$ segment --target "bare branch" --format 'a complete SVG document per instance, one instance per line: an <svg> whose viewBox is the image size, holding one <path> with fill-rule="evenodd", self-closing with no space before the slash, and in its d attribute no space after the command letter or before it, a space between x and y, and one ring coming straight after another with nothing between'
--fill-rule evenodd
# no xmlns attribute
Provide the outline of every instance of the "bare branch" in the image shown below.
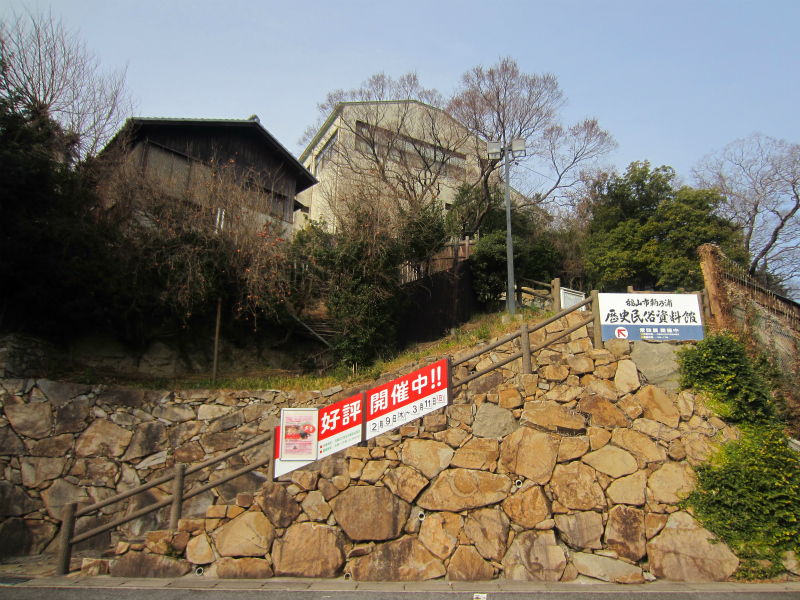
<svg viewBox="0 0 800 600"><path fill-rule="evenodd" d="M77 144L78 158L83 159L96 155L110 139L134 107L132 97L125 88L127 66L119 70L103 71L99 59L87 47L75 31L69 31L61 19L56 19L50 11L37 13L28 10L25 15L14 15L8 22L0 22L0 58L3 62L0 77L0 96L17 102L35 116L49 117L58 122L67 134L74 137Z"/></svg>
<svg viewBox="0 0 800 600"><path fill-rule="evenodd" d="M800 146L759 134L753 134L747 138L735 141L719 152L704 157L692 171L699 186L717 188L726 198L726 203L720 207L720 213L740 227L744 236L745 248L750 255L749 273L753 274L769 270L779 283L785 284L799 272L800 254L796 241L800 235Z"/></svg>
<svg viewBox="0 0 800 600"><path fill-rule="evenodd" d="M481 166L479 180L471 185L483 189L488 198L495 172L501 168L501 161L484 159L486 141L499 141L506 145L516 138L526 139L527 157L517 159L518 164L541 177L534 186L531 177L523 178L523 187L528 186L527 200L517 201L518 208L525 208L547 202L559 202L581 179L581 171L596 164L601 157L616 148L616 143L610 134L600 128L596 120L588 119L567 128L560 121L560 110L566 102L555 75L547 73L540 75L522 73L514 59L504 58L490 68L475 67L463 75L461 85L449 102L448 109L455 118L466 126L472 134L473 151ZM473 230L480 226L482 217L471 226Z"/></svg>

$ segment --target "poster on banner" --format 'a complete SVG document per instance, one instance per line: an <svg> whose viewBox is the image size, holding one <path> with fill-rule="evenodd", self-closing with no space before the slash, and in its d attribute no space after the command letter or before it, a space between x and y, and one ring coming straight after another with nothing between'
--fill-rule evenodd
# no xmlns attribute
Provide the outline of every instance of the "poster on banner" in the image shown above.
<svg viewBox="0 0 800 600"><path fill-rule="evenodd" d="M700 340L704 338L702 315L699 299L696 294L642 294L600 293L599 301L602 335L603 340L617 339L665 341L672 340Z"/></svg>
<svg viewBox="0 0 800 600"><path fill-rule="evenodd" d="M275 428L274 438L275 442L274 447L274 455L273 476L276 480L280 476L301 468L315 461L308 460L306 461L288 460L290 461L280 459L281 451L281 427L279 426Z"/></svg>
<svg viewBox="0 0 800 600"><path fill-rule="evenodd" d="M364 393L362 393L319 409L319 426L317 459L319 459L362 442L363 404Z"/></svg>
<svg viewBox="0 0 800 600"><path fill-rule="evenodd" d="M318 409L281 409L281 427L280 456L282 460L315 460L317 456L318 422Z"/></svg>
<svg viewBox="0 0 800 600"><path fill-rule="evenodd" d="M366 439L370 439L394 429L448 405L450 393L449 386L449 361L445 359L437 362L399 378L370 390L366 394L367 423L366 432Z"/></svg>

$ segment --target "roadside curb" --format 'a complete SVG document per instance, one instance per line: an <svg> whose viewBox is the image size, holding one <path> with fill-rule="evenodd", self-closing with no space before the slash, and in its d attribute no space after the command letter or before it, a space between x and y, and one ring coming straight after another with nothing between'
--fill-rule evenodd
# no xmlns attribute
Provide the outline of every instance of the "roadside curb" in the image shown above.
<svg viewBox="0 0 800 600"><path fill-rule="evenodd" d="M244 579L232 580L207 578L189 575L179 578L115 578L108 576L78 577L43 577L13 584L14 588L133 589L183 589L224 591L247 590L315 592L395 592L476 593L542 593L553 594L582 592L659 594L664 593L721 594L788 592L800 595L800 582L766 583L739 583L731 582L709 583L692 583L660 581L638 585L624 585L600 582L596 583L548 583L498 580L486 582L448 582L439 580L406 582L358 582L342 579L312 579L296 578Z"/></svg>

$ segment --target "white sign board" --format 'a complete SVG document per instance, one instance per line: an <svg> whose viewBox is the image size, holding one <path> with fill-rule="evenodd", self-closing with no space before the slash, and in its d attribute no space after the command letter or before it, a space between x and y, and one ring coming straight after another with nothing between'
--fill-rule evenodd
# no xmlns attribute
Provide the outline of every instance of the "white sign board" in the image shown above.
<svg viewBox="0 0 800 600"><path fill-rule="evenodd" d="M319 409L283 409L281 413L281 427L276 428L275 461L274 476L278 477L361 442L363 435L363 393ZM304 437L301 432L315 428L316 452L314 459L309 459L312 453L305 445L299 450L297 439L312 439L308 436ZM283 427L284 422L294 429L292 433L288 433Z"/></svg>
<svg viewBox="0 0 800 600"><path fill-rule="evenodd" d="M282 460L291 461L313 460L317 459L318 413L317 409L293 408L295 409L281 409L281 423L280 456Z"/></svg>
<svg viewBox="0 0 800 600"><path fill-rule="evenodd" d="M562 287L561 290L561 310L569 308L583 301L586 297L585 293L580 291Z"/></svg>
<svg viewBox="0 0 800 600"><path fill-rule="evenodd" d="M275 433L274 477L278 477L307 465L317 460L392 430L448 405L450 396L450 376L449 359L444 359L373 389L319 409L282 409L281 414L281 425ZM313 439L313 447L308 446Z"/></svg>
<svg viewBox="0 0 800 600"><path fill-rule="evenodd" d="M698 296L694 294L642 294L600 293L599 302L603 340L616 339L665 341L670 340L700 340L704 338L702 315Z"/></svg>

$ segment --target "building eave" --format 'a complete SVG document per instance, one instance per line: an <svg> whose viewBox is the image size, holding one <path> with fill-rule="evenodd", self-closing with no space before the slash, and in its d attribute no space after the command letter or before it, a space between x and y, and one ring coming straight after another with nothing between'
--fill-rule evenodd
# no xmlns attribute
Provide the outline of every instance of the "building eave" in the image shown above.
<svg viewBox="0 0 800 600"><path fill-rule="evenodd" d="M133 117L128 119L123 127L108 144L106 149L118 143L117 138L123 130L139 126L154 125L178 126L185 125L197 126L243 128L255 129L266 143L270 146L283 158L284 162L292 173L296 177L298 194L319 182L304 165L275 138L259 121L252 119L212 119L190 118Z"/></svg>
<svg viewBox="0 0 800 600"><path fill-rule="evenodd" d="M408 99L404 100L384 100L362 101L347 101L339 102L330 114L301 154L299 159L302 163L307 159L325 135L344 107L351 106L378 104L397 104L412 103L441 112L441 113L457 123L459 122L443 109L414 99Z"/></svg>

